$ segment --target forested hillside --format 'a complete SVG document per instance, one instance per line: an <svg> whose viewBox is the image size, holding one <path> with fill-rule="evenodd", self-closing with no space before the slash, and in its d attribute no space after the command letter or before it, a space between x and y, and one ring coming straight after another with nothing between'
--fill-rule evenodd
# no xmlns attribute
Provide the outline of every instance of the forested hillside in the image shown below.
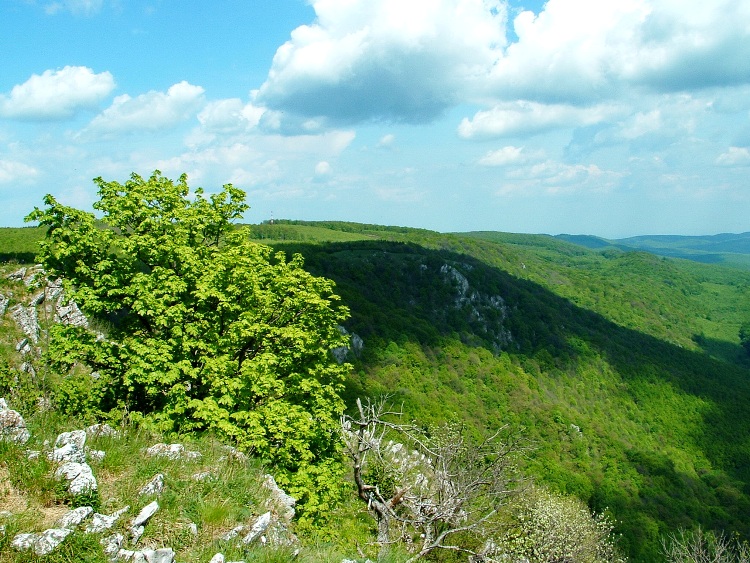
<svg viewBox="0 0 750 563"><path fill-rule="evenodd" d="M387 396L423 427L446 421L461 423L475 434L505 426L519 431L529 449L524 462L526 471L542 484L560 492L577 495L596 512L607 511L617 523L620 547L636 562L664 561L659 542L679 528L716 530L750 539L750 361L737 336L741 325L750 319L750 272L607 247L597 251L545 236L498 233L441 234L422 230L347 223L282 222L249 226L251 237L290 254L300 252L310 273L335 280L337 292L352 312L344 327L364 341L347 359L355 366L346 384L344 400L351 408L357 398ZM3 257L24 261L42 233L40 229L7 229Z"/></svg>
<svg viewBox="0 0 750 563"><path fill-rule="evenodd" d="M750 274L642 253L610 250L601 254L549 238L525 235L463 236L342 224L320 225L371 240L298 244L277 241L277 247L304 255L310 271L333 279L353 315L346 328L364 338L364 348L348 387L350 397L388 393L416 419L428 423L446 419L461 420L481 429L506 424L521 426L534 448L527 461L529 471L548 486L580 496L595 510L609 509L619 523L623 545L634 561L659 561L659 537L673 529L698 526L750 535L750 369L737 335L740 324L750 317ZM286 230L287 242L297 225L274 225L265 228Z"/></svg>

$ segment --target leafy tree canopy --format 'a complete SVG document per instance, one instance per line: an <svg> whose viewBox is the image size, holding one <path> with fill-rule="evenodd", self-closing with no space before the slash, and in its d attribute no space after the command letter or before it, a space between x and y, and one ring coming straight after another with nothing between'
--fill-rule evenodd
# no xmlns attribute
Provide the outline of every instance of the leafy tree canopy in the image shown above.
<svg viewBox="0 0 750 563"><path fill-rule="evenodd" d="M55 327L50 344L51 360L66 371L79 364L91 368L67 378L58 398L62 406L78 414L115 419L129 413L169 431L212 429L287 472L291 492L312 505L324 498L310 494L321 488L321 481L335 482L331 460L336 452L338 417L344 411L340 393L348 366L335 363L330 350L345 343L338 326L349 314L338 302L332 281L305 272L301 256L290 258L249 240L244 231L234 229L231 222L247 208L244 191L229 185L207 198L199 188L191 194L184 174L175 183L156 170L148 180L134 174L123 184L96 178L100 199L93 205L102 217L60 204L50 194L26 219L48 227L39 257L50 277L62 277L70 295L101 329L100 335L79 327Z"/></svg>

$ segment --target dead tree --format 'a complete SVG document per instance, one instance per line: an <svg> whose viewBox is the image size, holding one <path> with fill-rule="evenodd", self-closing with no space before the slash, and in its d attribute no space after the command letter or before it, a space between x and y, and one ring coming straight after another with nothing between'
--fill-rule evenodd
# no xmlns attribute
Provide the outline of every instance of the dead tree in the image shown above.
<svg viewBox="0 0 750 563"><path fill-rule="evenodd" d="M491 522L498 509L517 487L519 474L516 469L516 459L521 450L518 439L503 428L480 442L469 441L461 427L447 425L429 433L412 424L402 423L400 412L389 411L384 402L362 402L358 399L356 416L342 416L341 427L346 453L352 464L358 495L378 523L377 543L383 548L395 542L407 542L414 554L409 561L414 561L437 549L451 550L479 556L485 538L489 536Z"/></svg>

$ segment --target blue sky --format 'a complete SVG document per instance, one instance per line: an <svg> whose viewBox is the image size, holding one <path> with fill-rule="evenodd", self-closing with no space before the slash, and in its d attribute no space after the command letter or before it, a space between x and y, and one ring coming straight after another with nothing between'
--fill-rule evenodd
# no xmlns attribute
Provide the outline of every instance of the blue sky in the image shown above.
<svg viewBox="0 0 750 563"><path fill-rule="evenodd" d="M191 185L211 191L230 181L248 193L248 223L274 218L351 221L427 228L442 231L490 230L542 233L584 233L613 238L644 234L703 234L750 231L750 3L718 0L547 0L309 0L0 0L0 226L17 226L47 192L68 204L88 209L97 198L92 178L125 181L132 171L146 176L156 168L173 178L186 171Z"/></svg>

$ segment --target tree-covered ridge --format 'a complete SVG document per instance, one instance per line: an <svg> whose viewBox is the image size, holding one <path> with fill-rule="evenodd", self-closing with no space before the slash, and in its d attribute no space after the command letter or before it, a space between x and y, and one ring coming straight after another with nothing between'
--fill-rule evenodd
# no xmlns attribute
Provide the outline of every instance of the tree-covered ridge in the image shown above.
<svg viewBox="0 0 750 563"><path fill-rule="evenodd" d="M556 242L530 253L528 245L502 245L450 236L416 233L420 244L369 242L287 246L303 253L311 270L334 280L353 315L346 327L365 338L365 348L348 396L392 392L414 418L430 422L448 419L469 421L479 429L506 423L523 425L537 448L529 460L529 470L549 486L581 496L595 509L609 508L619 522L624 541L635 561L659 561L659 536L684 525L738 531L747 537L750 512L746 486L750 479L750 374L743 364L736 328L726 329L721 324L741 317L748 285L744 273L661 259L644 253L595 254ZM462 273L476 299L462 302L458 282L444 273L446 266ZM494 318L476 306L496 295L504 302ZM702 350L707 340L725 343L714 360ZM512 337L498 354L494 334L505 328ZM729 296L739 301L734 310L728 310ZM699 333L714 330L710 338Z"/></svg>
<svg viewBox="0 0 750 563"><path fill-rule="evenodd" d="M750 268L750 233L735 234L725 233L711 236L685 236L663 235L639 236L620 239L609 240L597 237L584 235L557 235L556 238L593 249L598 249L610 247L627 251L642 250L658 255L686 259L698 262L713 264L723 264L746 269Z"/></svg>

